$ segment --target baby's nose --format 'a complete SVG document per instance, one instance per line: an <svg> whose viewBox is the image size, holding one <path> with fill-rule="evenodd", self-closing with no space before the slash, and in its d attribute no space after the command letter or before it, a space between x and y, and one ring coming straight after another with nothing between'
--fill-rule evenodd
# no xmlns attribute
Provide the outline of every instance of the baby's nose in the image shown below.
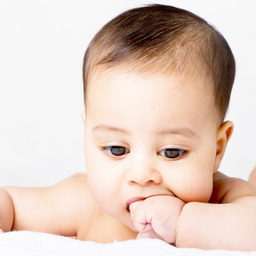
<svg viewBox="0 0 256 256"><path fill-rule="evenodd" d="M157 184L161 183L162 179L161 174L157 168L156 164L151 160L147 158L139 158L135 160L134 160L130 166L130 167L126 172L126 181L131 184L136 183L142 186L144 186L148 184Z"/></svg>

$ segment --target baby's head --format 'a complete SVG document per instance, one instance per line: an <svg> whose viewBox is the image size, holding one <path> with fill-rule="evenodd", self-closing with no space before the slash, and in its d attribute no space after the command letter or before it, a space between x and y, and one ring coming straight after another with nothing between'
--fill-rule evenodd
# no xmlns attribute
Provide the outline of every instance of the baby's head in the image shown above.
<svg viewBox="0 0 256 256"><path fill-rule="evenodd" d="M127 11L106 24L96 35L89 46L84 58L84 87L86 111L84 116L85 124L85 151L88 181L92 194L99 206L112 217L132 227L127 205L133 198L145 198L158 195L175 195L186 202L195 201L205 202L209 200L212 192L212 176L218 169L233 128L232 122L222 123L228 106L235 73L235 63L231 50L223 37L205 21L192 13L172 7L157 5Z"/></svg>
<svg viewBox="0 0 256 256"><path fill-rule="evenodd" d="M87 99L87 86L94 73L100 70L105 70L118 67L139 74L150 75L148 74L170 75L174 74L185 77L189 75L199 77L207 81L207 85L213 87L211 88L220 121L223 121L227 110L235 74L235 61L230 48L224 37L204 20L190 12L169 6L157 5L152 5L147 7L134 9L128 11L120 15L105 25L96 35L87 49L84 60L84 67L83 69L85 104Z"/></svg>

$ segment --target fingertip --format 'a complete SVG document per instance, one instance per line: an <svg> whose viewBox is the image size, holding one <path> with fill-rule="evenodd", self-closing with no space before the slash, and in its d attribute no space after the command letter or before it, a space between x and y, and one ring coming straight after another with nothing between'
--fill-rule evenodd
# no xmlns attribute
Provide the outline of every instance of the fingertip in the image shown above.
<svg viewBox="0 0 256 256"><path fill-rule="evenodd" d="M128 208L130 212L137 210L135 209L144 201L139 200L141 201L137 201L130 204Z"/></svg>

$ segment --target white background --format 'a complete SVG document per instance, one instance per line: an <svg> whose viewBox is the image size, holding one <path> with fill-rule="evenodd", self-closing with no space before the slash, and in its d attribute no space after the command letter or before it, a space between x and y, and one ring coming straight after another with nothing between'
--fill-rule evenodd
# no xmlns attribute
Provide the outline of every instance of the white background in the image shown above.
<svg viewBox="0 0 256 256"><path fill-rule="evenodd" d="M237 75L227 119L231 119L235 124L235 130L222 164L220 170L229 175L247 179L251 169L256 165L256 124L255 120L256 106L256 26L255 1L216 0L212 1L198 0L140 1L95 0L91 1L83 0L22 0L0 0L0 185L43 186L51 185L74 173L85 172L85 166L83 148L83 123L80 115L83 109L82 80L82 63L85 50L93 35L108 21L118 14L128 9L152 2L173 5L187 9L201 16L216 27L225 37L231 46L237 62Z"/></svg>

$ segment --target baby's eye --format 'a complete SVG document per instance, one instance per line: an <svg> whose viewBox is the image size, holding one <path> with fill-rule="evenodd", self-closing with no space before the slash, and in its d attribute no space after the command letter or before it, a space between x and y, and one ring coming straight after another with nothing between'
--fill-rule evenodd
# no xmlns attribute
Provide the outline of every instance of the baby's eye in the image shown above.
<svg viewBox="0 0 256 256"><path fill-rule="evenodd" d="M159 152L160 155L170 159L174 159L179 157L180 156L185 153L185 150L178 149L172 148L167 148L169 149L164 149Z"/></svg>
<svg viewBox="0 0 256 256"><path fill-rule="evenodd" d="M123 155L128 153L131 151L128 148L120 146L106 146L108 147L104 147L104 150L109 154L115 156L123 156Z"/></svg>

